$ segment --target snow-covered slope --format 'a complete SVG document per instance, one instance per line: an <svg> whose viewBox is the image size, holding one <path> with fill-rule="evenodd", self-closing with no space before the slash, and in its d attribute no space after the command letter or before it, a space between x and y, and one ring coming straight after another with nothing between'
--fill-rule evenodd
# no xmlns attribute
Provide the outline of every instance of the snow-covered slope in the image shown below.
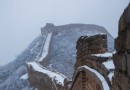
<svg viewBox="0 0 130 90"><path fill-rule="evenodd" d="M27 72L25 64L28 61L32 61L36 60L37 56L38 58L42 50L42 45L44 41L44 37L42 36L40 36L34 40L29 46L29 47L20 54L16 59L17 60L15 60L4 66L0 68L0 90L30 90L29 84L27 80L20 79L20 77L26 73L27 73Z"/></svg>
<svg viewBox="0 0 130 90"><path fill-rule="evenodd" d="M76 60L76 42L80 36L92 34L101 33L106 33L108 36L109 51L113 50L114 42L114 40L108 32L103 27L95 25L76 24L69 24L71 25L56 26L54 31L53 32L50 48L50 51L48 60L45 67L47 68L51 68L55 69L59 72L70 78L72 77L74 69L74 65ZM44 39L46 36L47 35L42 35L37 38L30 44L28 48L21 53L14 61L4 66L0 67L0 90L31 90L29 86L28 81L23 79L19 79L22 78L20 77L27 73L25 63L29 61L34 61L38 59L36 58L40 58L42 50L43 50Z"/></svg>

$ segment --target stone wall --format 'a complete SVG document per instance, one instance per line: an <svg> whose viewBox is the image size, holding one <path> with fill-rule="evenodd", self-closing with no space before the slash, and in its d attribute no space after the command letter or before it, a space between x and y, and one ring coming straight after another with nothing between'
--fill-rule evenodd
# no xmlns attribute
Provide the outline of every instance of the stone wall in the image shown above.
<svg viewBox="0 0 130 90"><path fill-rule="evenodd" d="M48 59L51 51L51 47L52 43L53 32L52 31L52 36L51 36L48 48L48 55L47 53L46 57L44 57L42 61L38 61L42 66L46 67L48 64L49 60ZM45 42L46 43L47 36L43 45L43 49L44 47ZM43 53L44 53L42 50L41 56L42 54ZM48 36L48 33L47 34Z"/></svg>
<svg viewBox="0 0 130 90"><path fill-rule="evenodd" d="M70 90L103 90L102 83L96 75L92 72L88 70L83 67L79 69L76 71L74 78L73 76L74 80L73 82Z"/></svg>
<svg viewBox="0 0 130 90"><path fill-rule="evenodd" d="M56 83L57 82L51 79L53 78L51 78L46 74L35 70L30 66L27 65L27 67L29 79L28 79L31 86L38 89L39 90L67 90L65 89L66 87Z"/></svg>
<svg viewBox="0 0 130 90"><path fill-rule="evenodd" d="M83 66L85 64L89 64L87 65L91 67L95 65L92 64L96 64L98 65L103 62L109 59L107 58L97 57L91 54L94 54L103 53L107 52L107 37L104 33L104 35L96 34L98 35L90 36L81 36L77 42L77 46L76 47L77 51L77 55L76 60L77 60L75 65L75 69L79 67L79 66Z"/></svg>
<svg viewBox="0 0 130 90"><path fill-rule="evenodd" d="M113 79L113 90L130 90L130 3L129 5L124 11L121 17L120 18L119 23L119 27L118 36L115 40L115 45L116 53L113 55L114 59L114 63L116 67L114 68L116 68Z"/></svg>
<svg viewBox="0 0 130 90"><path fill-rule="evenodd" d="M78 50L77 56L84 51L86 51L85 55L86 54L92 54L103 53L107 51L107 35L105 34L96 34L98 35L90 36L81 36L77 42L77 47L76 45L77 52Z"/></svg>
<svg viewBox="0 0 130 90"><path fill-rule="evenodd" d="M81 90L82 86L82 72L79 72L74 82L75 82L71 89L72 90Z"/></svg>

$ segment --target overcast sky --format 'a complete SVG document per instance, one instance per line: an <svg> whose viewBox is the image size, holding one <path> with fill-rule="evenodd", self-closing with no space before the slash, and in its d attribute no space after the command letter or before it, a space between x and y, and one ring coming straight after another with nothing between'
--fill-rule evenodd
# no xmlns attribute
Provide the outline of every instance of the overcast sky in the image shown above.
<svg viewBox="0 0 130 90"><path fill-rule="evenodd" d="M122 13L124 9L127 5L129 0L0 0L0 65L3 65L9 62L15 58L22 51L28 46L31 41L37 37L40 33L40 28L42 27L48 22L54 23L56 25L60 25L74 23L95 24L103 26L111 33L113 37L117 37L117 26L119 18Z"/></svg>

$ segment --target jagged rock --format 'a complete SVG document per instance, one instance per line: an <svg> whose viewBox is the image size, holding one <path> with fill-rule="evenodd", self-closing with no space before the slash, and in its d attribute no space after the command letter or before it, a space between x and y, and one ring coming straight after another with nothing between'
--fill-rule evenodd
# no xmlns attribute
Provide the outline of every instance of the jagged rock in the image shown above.
<svg viewBox="0 0 130 90"><path fill-rule="evenodd" d="M130 3L127 8L124 11L119 21L119 25L118 36L115 40L115 49L117 50L115 55L113 55L114 59L114 63L116 68L112 82L113 83L112 88L112 90L130 90L130 51L129 53L130 49Z"/></svg>
<svg viewBox="0 0 130 90"><path fill-rule="evenodd" d="M113 86L112 90L129 90L130 89L129 80L129 79L126 75L116 71L114 75L115 77L113 80Z"/></svg>
<svg viewBox="0 0 130 90"><path fill-rule="evenodd" d="M126 47L127 51L129 51L130 53L130 27L128 30L127 28L126 39Z"/></svg>
<svg viewBox="0 0 130 90"><path fill-rule="evenodd" d="M130 7L130 3L128 6L124 11L121 17L120 16L119 25L119 34L120 34L124 31L128 29L130 24L130 9L129 5Z"/></svg>
<svg viewBox="0 0 130 90"><path fill-rule="evenodd" d="M130 54L127 54L127 60L126 58L127 62L127 71L129 78L130 76Z"/></svg>
<svg viewBox="0 0 130 90"><path fill-rule="evenodd" d="M126 69L127 63L125 54L115 54L113 59L115 63L116 67L116 69L120 70L122 72L126 72Z"/></svg>

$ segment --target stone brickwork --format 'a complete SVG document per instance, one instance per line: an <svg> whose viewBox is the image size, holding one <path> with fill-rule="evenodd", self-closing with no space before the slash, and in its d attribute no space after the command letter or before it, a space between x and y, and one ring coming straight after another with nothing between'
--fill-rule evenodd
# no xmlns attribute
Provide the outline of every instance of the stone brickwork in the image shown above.
<svg viewBox="0 0 130 90"><path fill-rule="evenodd" d="M114 74L113 81L112 89L115 90L130 90L130 3L129 5L124 11L121 17L120 18L119 23L119 27L118 36L115 40L115 46L116 52L113 56L114 60L115 68L116 69Z"/></svg>
<svg viewBox="0 0 130 90"><path fill-rule="evenodd" d="M77 70L74 77L74 81L73 82L70 90L103 90L102 83L96 75L92 72L84 68L81 68Z"/></svg>
<svg viewBox="0 0 130 90"><path fill-rule="evenodd" d="M75 65L75 69L81 66L85 65L89 66L89 67L94 69L101 73L106 79L108 82L110 86L111 86L110 82L107 76L109 73L109 71L102 63L108 60L111 57L98 57L92 54L96 54L103 53L107 52L107 36L104 34L100 35L102 34L96 34L98 35L90 36L84 36L80 37L77 43L77 47L76 45L77 51L77 61Z"/></svg>
<svg viewBox="0 0 130 90"><path fill-rule="evenodd" d="M107 52L107 37L104 33L103 35L97 34L98 35L90 36L81 36L77 42L77 47L76 45L77 53L77 58L76 56L77 61L75 65L75 69L76 68L85 64L89 63L90 59L92 61L91 63L95 62L99 62L100 63L105 61L109 59L108 58L104 58L100 57L92 56L92 54L104 53ZM90 67L92 66L90 63Z"/></svg>
<svg viewBox="0 0 130 90"><path fill-rule="evenodd" d="M103 53L107 51L107 35L105 34L96 34L98 35L90 36L81 36L77 42L77 47L76 45L77 52L78 50L77 56L84 51L85 51L85 54L94 54Z"/></svg>

